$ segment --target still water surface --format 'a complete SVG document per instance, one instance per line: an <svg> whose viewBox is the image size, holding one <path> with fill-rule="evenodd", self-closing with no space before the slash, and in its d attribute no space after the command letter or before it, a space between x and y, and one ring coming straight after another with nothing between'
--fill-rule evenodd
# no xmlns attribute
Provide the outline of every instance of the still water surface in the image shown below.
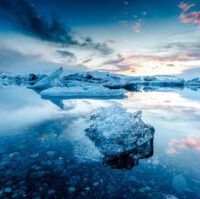
<svg viewBox="0 0 200 199"><path fill-rule="evenodd" d="M128 98L115 100L75 99L77 100L47 100L41 99L37 93L29 89L18 87L0 88L0 198L134 198L166 198L170 199L181 198L200 198L200 101L200 91L195 91L187 89L144 92L132 92L128 93ZM153 142L153 156L140 160L138 165L136 165L131 169L114 169L102 164L102 156L91 141L85 136L84 131L90 124L89 120L91 111L99 107L112 105L114 103L121 103L130 111L143 110L143 116L142 117L144 122L152 125L155 129L155 134Z"/></svg>

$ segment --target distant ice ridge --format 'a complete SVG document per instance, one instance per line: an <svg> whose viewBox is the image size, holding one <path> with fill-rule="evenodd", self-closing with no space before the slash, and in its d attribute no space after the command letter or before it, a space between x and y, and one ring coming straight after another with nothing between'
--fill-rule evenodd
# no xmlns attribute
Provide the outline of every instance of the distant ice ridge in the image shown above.
<svg viewBox="0 0 200 199"><path fill-rule="evenodd" d="M114 74L106 72L91 71L75 73L70 74L66 75L63 75L63 69L62 67L57 70L48 76L43 74L31 74L23 76L21 75L15 76L11 76L7 74L0 73L0 85L24 85L34 89L39 89L41 90L54 87L74 87L79 86L84 87L92 86L100 86L112 89L119 89L123 88L127 90L157 90L157 89L170 87L177 88L182 88L187 87L192 89L196 89L200 88L200 78L196 78L188 81L185 81L184 79L173 76L160 75L154 76L139 76L137 77Z"/></svg>
<svg viewBox="0 0 200 199"><path fill-rule="evenodd" d="M91 120L92 124L89 128L85 130L87 136L93 141L95 145L103 155L108 156L118 156L123 153L128 153L133 150L142 146L146 143L153 139L155 129L149 125L144 123L141 118L143 112L139 111L134 113L130 113L124 108L119 104L115 104L105 108L100 108L95 110L91 116Z"/></svg>

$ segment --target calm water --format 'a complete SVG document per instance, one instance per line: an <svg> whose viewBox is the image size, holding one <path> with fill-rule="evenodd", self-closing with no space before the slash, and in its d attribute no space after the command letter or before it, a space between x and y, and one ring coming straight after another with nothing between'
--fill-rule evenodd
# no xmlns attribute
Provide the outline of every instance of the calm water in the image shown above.
<svg viewBox="0 0 200 199"><path fill-rule="evenodd" d="M182 198L200 198L200 103L200 91L194 91L186 89L182 90L171 90L160 92L153 91L147 92L128 93L128 98L121 100L68 100L60 101L56 100L52 101L41 99L39 95L33 91L25 88L14 87L0 89L0 198L104 198L165 198L169 199ZM108 106L117 102L122 103L130 111L143 110L143 120L147 123L151 124L155 129L155 133L153 145L153 156L139 161L139 165L135 166L131 169L113 169L102 164L102 156L95 147L93 143L84 135L84 131L89 125L90 112L97 107Z"/></svg>

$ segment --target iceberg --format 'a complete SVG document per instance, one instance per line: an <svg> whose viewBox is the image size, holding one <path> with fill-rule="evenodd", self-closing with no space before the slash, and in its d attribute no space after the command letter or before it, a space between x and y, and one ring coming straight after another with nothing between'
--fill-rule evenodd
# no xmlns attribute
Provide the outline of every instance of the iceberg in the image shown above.
<svg viewBox="0 0 200 199"><path fill-rule="evenodd" d="M43 98L60 98L65 99L84 98L101 98L105 99L116 98L120 98L125 97L125 95L126 91L124 89L120 89L114 90L101 86L86 84L85 86L84 84L81 86L82 85L70 87L54 87L47 89L43 90L40 94L42 97Z"/></svg>
<svg viewBox="0 0 200 199"><path fill-rule="evenodd" d="M34 84L35 85L30 86L30 88L37 89L44 89L56 86L60 83L57 80L63 72L63 68L61 67L54 72L48 76L43 78L39 81Z"/></svg>
<svg viewBox="0 0 200 199"><path fill-rule="evenodd" d="M123 154L128 154L133 152L131 151L137 151L133 153L135 153L143 146L150 142L153 139L155 131L153 127L149 125L144 123L141 118L143 112L139 111L134 113L130 113L124 108L119 104L115 104L105 108L101 108L97 109L92 113L91 118L92 123L89 128L85 130L86 136L90 138L90 139L104 156L111 158L120 156Z"/></svg>

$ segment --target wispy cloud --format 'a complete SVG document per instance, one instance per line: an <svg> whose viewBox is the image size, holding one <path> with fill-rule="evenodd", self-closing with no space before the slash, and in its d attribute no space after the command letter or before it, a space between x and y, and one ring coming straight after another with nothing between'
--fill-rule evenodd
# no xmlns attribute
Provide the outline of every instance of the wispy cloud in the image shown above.
<svg viewBox="0 0 200 199"><path fill-rule="evenodd" d="M140 54L135 54L130 56L126 58L126 60L132 62L130 61L139 60L153 61L162 62L169 62L180 61L184 61L199 60L200 58L200 53L196 52L176 52L178 53L167 55L156 55Z"/></svg>
<svg viewBox="0 0 200 199"><path fill-rule="evenodd" d="M125 59L125 57L124 57L120 54L119 53L115 59L111 59L103 63L102 65L105 67L104 70L108 70L112 72L119 72L126 71L130 69L130 66L126 64L123 63Z"/></svg>

